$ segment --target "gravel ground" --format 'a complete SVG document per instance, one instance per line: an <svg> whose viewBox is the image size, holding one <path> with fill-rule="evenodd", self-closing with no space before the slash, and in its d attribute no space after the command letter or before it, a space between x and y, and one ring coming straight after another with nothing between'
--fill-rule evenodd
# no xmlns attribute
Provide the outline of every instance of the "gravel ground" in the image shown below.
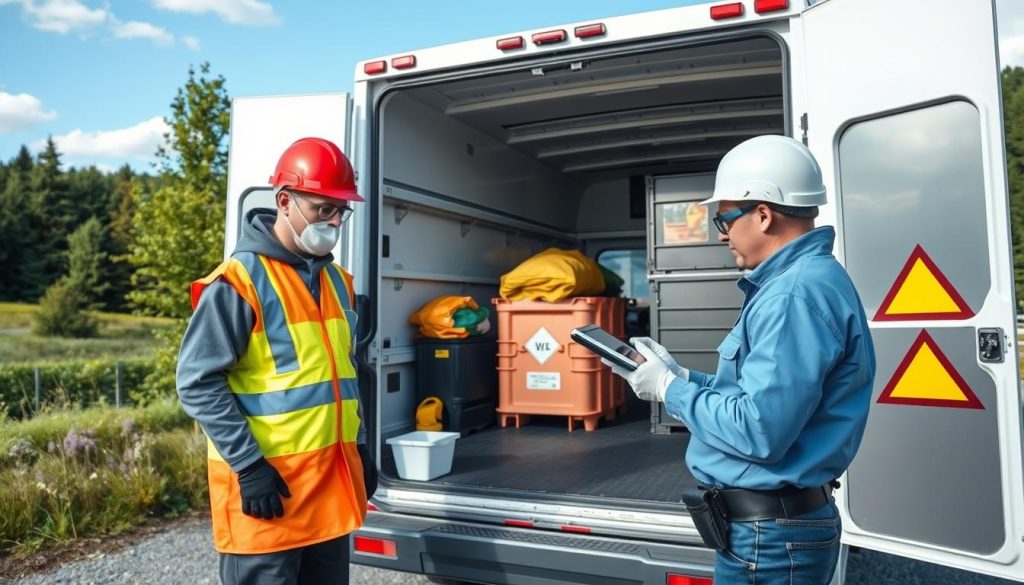
<svg viewBox="0 0 1024 585"><path fill-rule="evenodd" d="M209 523L197 522L147 538L116 552L65 564L56 569L11 581L12 585L116 585L184 584L191 585L217 585L217 557L211 548ZM912 561L871 551L861 551L850 555L847 585L1011 585L1011 581L979 576L931 564ZM351 585L370 585L427 584L427 579L419 576L352 565Z"/></svg>

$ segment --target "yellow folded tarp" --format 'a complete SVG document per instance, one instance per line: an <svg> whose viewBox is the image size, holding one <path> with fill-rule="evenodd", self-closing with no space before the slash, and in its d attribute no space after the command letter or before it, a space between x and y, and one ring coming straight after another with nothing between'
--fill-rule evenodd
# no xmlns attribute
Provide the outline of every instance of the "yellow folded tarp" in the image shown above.
<svg viewBox="0 0 1024 585"><path fill-rule="evenodd" d="M508 301L539 300L550 302L557 302L573 296L591 296L601 294L605 289L605 280L597 263L577 250L565 250L557 248L550 248L522 262L510 272L502 276L500 286L500 296Z"/></svg>

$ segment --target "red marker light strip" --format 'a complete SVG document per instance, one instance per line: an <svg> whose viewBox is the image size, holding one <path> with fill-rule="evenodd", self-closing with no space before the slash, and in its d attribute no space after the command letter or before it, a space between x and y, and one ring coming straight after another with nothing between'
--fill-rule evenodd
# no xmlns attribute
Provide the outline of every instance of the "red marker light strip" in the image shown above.
<svg viewBox="0 0 1024 585"><path fill-rule="evenodd" d="M532 35L532 42L537 45L556 43L566 41L567 35L565 30L556 30L554 31L550 31L539 33Z"/></svg>
<svg viewBox="0 0 1024 585"><path fill-rule="evenodd" d="M714 20L720 20L742 16L744 13L744 5L738 1L734 3L726 4L710 7L710 17Z"/></svg>

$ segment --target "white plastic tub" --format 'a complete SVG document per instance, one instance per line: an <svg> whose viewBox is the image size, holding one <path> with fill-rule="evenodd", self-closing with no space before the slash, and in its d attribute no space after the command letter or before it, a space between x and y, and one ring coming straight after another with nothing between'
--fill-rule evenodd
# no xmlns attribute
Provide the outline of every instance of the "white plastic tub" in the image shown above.
<svg viewBox="0 0 1024 585"><path fill-rule="evenodd" d="M417 431L390 438L386 441L391 447L394 455L399 476L403 479L428 481L451 472L456 439L461 435L457 432Z"/></svg>

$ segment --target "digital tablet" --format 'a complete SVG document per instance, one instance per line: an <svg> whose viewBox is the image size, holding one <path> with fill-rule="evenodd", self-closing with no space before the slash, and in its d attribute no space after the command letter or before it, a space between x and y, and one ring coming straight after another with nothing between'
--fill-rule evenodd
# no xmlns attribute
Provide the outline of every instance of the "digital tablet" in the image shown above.
<svg viewBox="0 0 1024 585"><path fill-rule="evenodd" d="M570 337L575 341L601 356L631 371L636 369L640 363L646 361L644 357L631 346L598 326L593 324L571 330Z"/></svg>

